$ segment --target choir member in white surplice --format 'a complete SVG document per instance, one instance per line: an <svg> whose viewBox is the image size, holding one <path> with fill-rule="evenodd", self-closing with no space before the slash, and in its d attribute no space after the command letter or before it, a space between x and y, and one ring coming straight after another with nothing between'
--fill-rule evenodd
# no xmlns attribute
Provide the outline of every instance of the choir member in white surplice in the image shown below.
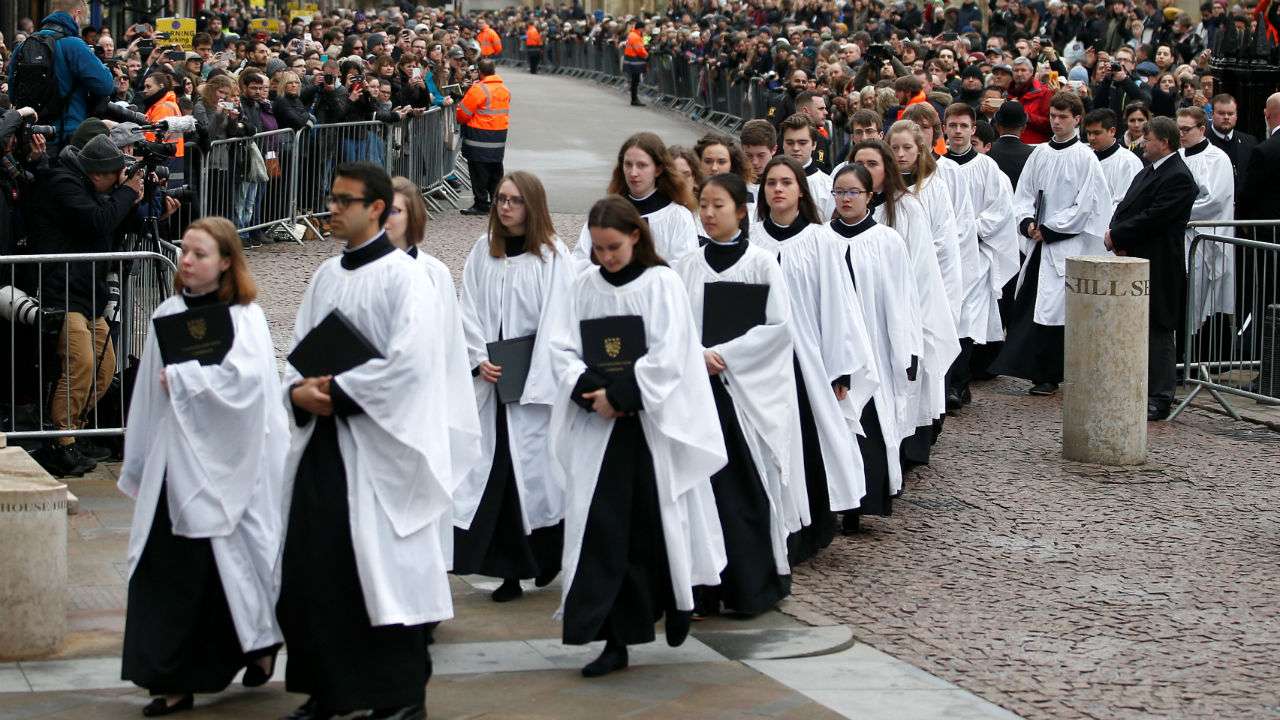
<svg viewBox="0 0 1280 720"><path fill-rule="evenodd" d="M900 422L902 463L905 467L929 463L931 445L936 441L946 411L945 376L960 351L955 322L939 262L936 243L939 236L935 223L917 195L909 192L905 183L915 177L898 172L899 167L932 164L930 154L919 155L919 130L900 128L891 138L894 149L881 140L866 140L853 147L854 162L865 167L871 176L874 195L872 202L876 221L895 230L905 241L918 294L923 340L923 353L918 375L918 387L910 414ZM944 195L938 202L947 206L947 199Z"/></svg>
<svg viewBox="0 0 1280 720"><path fill-rule="evenodd" d="M846 259L875 354L881 382L860 416L863 434L858 437L865 471L867 493L859 509L859 515L891 515L893 497L902 491L903 481L898 449L903 436L912 434L919 362L924 352L919 299L905 241L895 230L877 222L870 208L874 185L868 169L855 163L842 169L834 178L836 217L829 224L830 231L848 245ZM904 433L902 423L907 419L910 429Z"/></svg>
<svg viewBox="0 0 1280 720"><path fill-rule="evenodd" d="M234 225L220 217L194 221L183 236L176 293L157 308L152 318L228 305L234 337L222 361L206 365L195 359L164 365L154 330L148 335L132 396L124 460L117 486L136 502L128 549L128 598L124 637L122 676L159 696L143 710L146 716L164 715L192 708L192 693L221 692L243 667L245 686L258 686L269 680L282 637L273 612L278 594L276 569L282 532L280 512L281 477L288 432L271 338Z"/></svg>
<svg viewBox="0 0 1280 720"><path fill-rule="evenodd" d="M813 158L820 136L818 129L807 114L797 113L783 120L779 128L783 154L798 163L803 169L810 194L821 222L824 223L831 218L834 211L834 202L831 196L831 179Z"/></svg>
<svg viewBox="0 0 1280 720"><path fill-rule="evenodd" d="M1132 181L1143 168L1142 160L1134 153L1128 151L1117 139L1117 115L1109 108L1098 108L1084 115L1083 126L1086 139L1099 161L1106 181L1111 203L1107 213L1108 223L1115 208L1126 194Z"/></svg>
<svg viewBox="0 0 1280 720"><path fill-rule="evenodd" d="M1181 108L1176 116L1182 146L1179 152L1197 182L1198 194L1190 216L1191 221L1218 220L1233 220L1235 210L1235 183L1230 157L1206 138L1207 122L1202 108ZM1197 328L1214 314L1231 315L1235 310L1235 249L1223 242L1201 242L1193 259L1190 254L1195 236L1200 233L1231 237L1234 233L1230 226L1187 228L1185 241L1187 254L1189 306L1195 309L1193 319Z"/></svg>
<svg viewBox="0 0 1280 720"><path fill-rule="evenodd" d="M625 196L648 223L658 254L669 263L673 263L685 254L697 249L698 234L695 216L690 210L693 190L672 168L672 159L660 137L650 132L640 132L628 138L621 147L608 189L609 193ZM581 269L592 265L590 256L591 246L589 228L584 224L572 253Z"/></svg>
<svg viewBox="0 0 1280 720"><path fill-rule="evenodd" d="M560 384L551 422L553 469L564 488L566 506L561 615L564 644L580 645L603 639L607 644L599 657L582 669L583 676L595 677L624 668L628 662L627 645L653 641L655 620L665 617L666 640L672 647L682 644L689 630L694 585L716 585L727 561L710 479L726 463L726 453L697 333L681 278L657 255L643 219L626 199L613 195L594 204L588 218L595 267L575 279L566 331L553 340L553 363ZM608 325L590 336L600 345L583 348L583 322ZM636 329L633 316L639 316L644 330Z"/></svg>
<svg viewBox="0 0 1280 720"><path fill-rule="evenodd" d="M1051 98L1049 116L1054 135L1049 142L1035 146L1025 165L1014 198L1014 214L1020 234L1030 242L1030 250L1021 268L1005 346L990 368L992 373L1026 379L1033 384L1029 392L1034 395L1053 395L1063 377L1066 259L1072 256L1105 254L1103 239L1112 210L1111 195L1098 160L1090 147L1079 139L1077 130L1084 108L1077 94L1061 90Z"/></svg>
<svg viewBox="0 0 1280 720"><path fill-rule="evenodd" d="M447 334L443 314L433 302L432 286L416 261L392 245L381 228L393 206L391 180L381 168L364 162L338 166L329 200L333 236L347 244L341 256L326 260L316 271L298 309L294 346L336 310L379 356L332 376L304 377L290 364L285 377L293 420L293 436L285 468L285 533L279 618L289 650L285 689L311 695L296 715L323 718L372 708L375 718L423 718L428 665L426 626L453 616L440 523L450 523L454 483L450 446L448 373L434 348Z"/></svg>
<svg viewBox="0 0 1280 720"><path fill-rule="evenodd" d="M709 235L699 251L685 256L675 266L687 289L726 446L728 464L711 478L728 559L719 588L698 589L698 612L715 614L721 606L738 615L756 615L772 608L790 591L790 568L787 556L787 537L807 523L808 512L792 356L789 299L776 258L749 243L746 183L736 174L720 174L707 179L700 194L700 218ZM720 283L761 285L767 294L763 306L735 305L737 312L752 314L759 323L730 339L721 338L718 325L728 318L708 316L707 294L731 287ZM717 340L708 346L708 331Z"/></svg>
<svg viewBox="0 0 1280 720"><path fill-rule="evenodd" d="M576 265L555 234L541 181L527 172L514 172L501 180L490 215L490 230L475 243L464 265L462 299L470 367L476 368L474 391L484 425L483 459L472 467L465 483L456 490L454 509L455 537L454 572L503 578L503 584L491 594L494 601L506 602L522 595L520 579L534 579L539 588L549 584L559 571L563 541L564 494L552 477L547 432L558 389L550 358L550 339L562 330ZM488 344L523 339L529 351L527 372L520 395L500 400L497 384L504 374L503 361L490 357Z"/></svg>
<svg viewBox="0 0 1280 720"><path fill-rule="evenodd" d="M965 296L958 333L970 348L953 364L951 390L962 404L971 401L970 382L975 372L984 373L993 355L990 348L1004 340L1004 322L998 302L1006 283L1017 275L1020 263L1019 244L1013 222L1011 205L1012 185L995 161L975 149L972 145L978 122L973 108L964 103L953 103L944 112L944 124L948 145L947 159L955 163L956 186L966 197L971 213L970 235L962 238L961 251L965 284Z"/></svg>
<svg viewBox="0 0 1280 720"><path fill-rule="evenodd" d="M762 184L763 204L757 205L758 219L750 228L749 239L779 261L790 297L792 342L810 523L790 540L790 558L793 565L809 558L828 545L836 534L835 512L856 510L866 492L862 459L855 438L861 432L860 417L878 382L874 357L856 295L844 261L844 247L827 232L814 207L801 166L789 157L779 156L768 162Z"/></svg>

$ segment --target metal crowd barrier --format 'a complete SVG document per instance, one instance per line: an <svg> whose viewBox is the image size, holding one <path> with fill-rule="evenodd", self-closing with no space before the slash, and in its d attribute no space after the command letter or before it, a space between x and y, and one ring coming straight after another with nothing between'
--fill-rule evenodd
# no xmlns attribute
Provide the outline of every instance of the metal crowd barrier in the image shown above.
<svg viewBox="0 0 1280 720"><path fill-rule="evenodd" d="M125 370L141 355L154 308L172 293L175 271L174 246L165 243L154 251L66 254L16 255L0 257L0 324L7 347L8 377L0 410L0 427L9 439L17 441L82 436L118 436L124 432L128 389L124 380ZM109 288L104 309L105 329L72 308L69 300L53 305L41 299L53 297L55 288L72 284L72 268L90 267L88 304L95 309L103 299L97 292L97 279L106 280ZM76 343L71 336L85 337L87 342ZM68 322L79 332L67 333Z"/></svg>
<svg viewBox="0 0 1280 720"><path fill-rule="evenodd" d="M1207 391L1234 420L1241 417L1226 397L1230 395L1265 404L1280 405L1280 221L1216 221L1193 221L1187 226L1196 233L1187 252L1188 281L1180 369L1181 377L1190 390L1173 411L1171 419L1177 416L1203 391Z"/></svg>

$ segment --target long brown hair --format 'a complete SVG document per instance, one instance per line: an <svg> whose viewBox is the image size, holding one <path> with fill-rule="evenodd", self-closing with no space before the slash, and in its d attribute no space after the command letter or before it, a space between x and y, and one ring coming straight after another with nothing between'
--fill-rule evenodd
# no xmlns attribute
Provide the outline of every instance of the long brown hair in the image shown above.
<svg viewBox="0 0 1280 720"><path fill-rule="evenodd" d="M690 211L695 213L699 211L697 197L705 180L698 155L692 149L682 146L668 146L668 153L673 163L677 158L683 159L690 169L692 174L692 188L689 194L691 202L689 206Z"/></svg>
<svg viewBox="0 0 1280 720"><path fill-rule="evenodd" d="M525 225L525 251L534 254L545 260L544 248L555 254L556 234L549 211L544 187L538 177L526 171L515 171L504 176L495 187L500 190L503 184L509 181L515 185L523 198L526 212ZM495 189L495 197L490 209L489 222L489 252L492 257L499 258L506 256L505 240L513 236L499 220Z"/></svg>
<svg viewBox="0 0 1280 720"><path fill-rule="evenodd" d="M875 139L868 139L855 144L850 154L851 158L855 157L860 150L871 149L879 154L884 171L884 178L881 191L885 211L885 224L893 227L896 222L896 205L901 196L907 192L903 179L897 168L896 160L890 148L883 140Z"/></svg>
<svg viewBox="0 0 1280 720"><path fill-rule="evenodd" d="M758 218L762 221L770 218L770 209L767 202L765 185L768 177L775 167L783 166L793 173L800 191L798 203L799 217L811 224L824 224L818 212L803 168L794 160L784 155L777 155L767 163L761 175L757 207Z"/></svg>
<svg viewBox="0 0 1280 720"><path fill-rule="evenodd" d="M633 135L624 142L617 155L617 160L608 189L609 194L626 195L628 190L623 169L624 154L631 148L637 148L648 154L659 171L655 180L656 190L674 203L688 207L692 206L692 191L680 176L670 171L670 158L663 140L657 135L651 132L641 132Z"/></svg>
<svg viewBox="0 0 1280 720"><path fill-rule="evenodd" d="M693 148L700 161L705 149L717 145L725 147L730 159L730 172L739 176L747 183L754 182L753 170L741 145L731 137L717 133L711 132L700 138Z"/></svg>
<svg viewBox="0 0 1280 720"><path fill-rule="evenodd" d="M219 301L230 304L249 304L255 300L258 292L256 284L248 268L240 238L234 224L223 217L212 216L199 219L189 225L187 231L197 230L206 233L215 241L220 257L230 261L229 267L220 275L217 292ZM181 292L184 287L180 274L175 273L174 292Z"/></svg>
<svg viewBox="0 0 1280 720"><path fill-rule="evenodd" d="M425 239L425 230L427 215L426 205L415 182L404 176L397 176L392 178L392 185L394 193L403 197L405 201L406 210L405 239L407 245L412 246L419 244Z"/></svg>
<svg viewBox="0 0 1280 720"><path fill-rule="evenodd" d="M937 169L937 163L932 154L932 149L925 146L923 132L919 125L911 120L899 120L894 123L885 135L884 140L886 144L890 143L893 136L900 133L910 134L917 148L918 153L915 167L909 170L915 174L919 185L923 186L925 180L932 177ZM903 172L903 168L898 168L899 172ZM895 160L894 167L898 167Z"/></svg>
<svg viewBox="0 0 1280 720"><path fill-rule="evenodd" d="M630 201L620 195L611 194L595 202L589 211L587 224L588 228L612 229L628 235L638 231L639 235L638 240L633 250L632 263L636 263L645 268L657 266L669 266L658 254L648 226ZM592 263L599 264L592 248L591 257Z"/></svg>

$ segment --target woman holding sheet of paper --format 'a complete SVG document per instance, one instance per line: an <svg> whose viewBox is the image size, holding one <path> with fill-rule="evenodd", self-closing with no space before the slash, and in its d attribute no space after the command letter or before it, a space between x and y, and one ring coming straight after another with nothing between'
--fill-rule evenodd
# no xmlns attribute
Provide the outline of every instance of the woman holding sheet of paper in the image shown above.
<svg viewBox="0 0 1280 720"><path fill-rule="evenodd" d="M575 266L564 244L555 236L542 183L529 172L514 172L501 179L489 215L489 232L478 239L465 263L462 281L463 324L475 396L483 428L481 455L454 495L454 573L501 577L504 583L491 594L495 602L507 602L522 595L521 579L533 578L539 588L551 582L559 571L563 539L563 493L551 477L547 430L558 389L550 363L549 339L562 330Z"/></svg>
<svg viewBox="0 0 1280 720"><path fill-rule="evenodd" d="M725 566L725 552L709 478L726 463L725 450L699 340L682 280L657 254L646 224L629 201L612 195L594 204L588 217L593 259L600 267L583 272L574 283L568 315L571 325L554 339L553 353L559 385L551 425L554 468L565 488L566 508L562 614L564 643L578 645L606 639L604 652L581 672L590 678L627 667L627 645L653 641L655 620L664 617L668 644L680 646L688 633L694 585L716 585Z"/></svg>
<svg viewBox="0 0 1280 720"><path fill-rule="evenodd" d="M159 696L143 710L146 716L162 716L192 708L193 694L223 691L243 667L245 686L258 686L270 679L282 637L274 612L278 595L277 562L282 537L281 484L288 429L271 337L234 226L224 218L197 219L184 234L175 294L159 306L152 317L173 319L165 325L179 332L150 332L140 365L128 419L130 431L118 487L136 501L128 551L129 579L122 676ZM202 346L220 348L216 353L190 360L185 352Z"/></svg>

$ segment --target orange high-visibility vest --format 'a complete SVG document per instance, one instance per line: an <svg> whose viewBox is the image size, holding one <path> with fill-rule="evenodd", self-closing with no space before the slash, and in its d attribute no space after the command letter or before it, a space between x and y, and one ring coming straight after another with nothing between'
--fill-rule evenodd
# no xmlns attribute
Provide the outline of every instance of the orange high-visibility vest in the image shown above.
<svg viewBox="0 0 1280 720"><path fill-rule="evenodd" d="M502 44L500 38L496 32L492 27L487 27L477 35L477 41L480 45L482 57L489 57L500 54L502 50Z"/></svg>
<svg viewBox="0 0 1280 720"><path fill-rule="evenodd" d="M530 24L526 32L526 47L530 48L541 47L542 45L542 39L540 34L534 25Z"/></svg>
<svg viewBox="0 0 1280 720"><path fill-rule="evenodd" d="M456 118L460 124L478 130L507 130L509 126L510 93L499 76L495 74L484 77L469 88L456 110Z"/></svg>
<svg viewBox="0 0 1280 720"><path fill-rule="evenodd" d="M637 59L645 59L649 56L641 35L638 31L633 29L629 32L624 49L624 56L628 58Z"/></svg>

